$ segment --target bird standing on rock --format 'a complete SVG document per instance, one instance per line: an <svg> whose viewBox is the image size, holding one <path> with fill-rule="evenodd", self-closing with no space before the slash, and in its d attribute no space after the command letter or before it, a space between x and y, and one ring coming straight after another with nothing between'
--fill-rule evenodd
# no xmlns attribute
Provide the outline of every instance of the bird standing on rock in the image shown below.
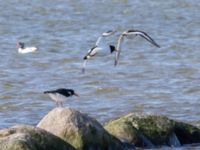
<svg viewBox="0 0 200 150"><path fill-rule="evenodd" d="M75 96L79 97L79 94L75 93L76 92L72 89L59 88L59 89L48 91L44 91L44 94L48 94L56 103L57 107L59 106L61 107L63 106L63 102L66 98L74 95Z"/></svg>
<svg viewBox="0 0 200 150"><path fill-rule="evenodd" d="M117 48L114 47L116 46L110 45L111 52L112 51L116 51L115 60L114 66L115 64L115 67L118 63L121 50L121 46L124 39L124 37L129 38L132 36L136 36L138 35L142 37L155 46L159 48L161 47L146 33L142 31L138 30L128 30L126 31L125 31L119 36L117 44Z"/></svg>

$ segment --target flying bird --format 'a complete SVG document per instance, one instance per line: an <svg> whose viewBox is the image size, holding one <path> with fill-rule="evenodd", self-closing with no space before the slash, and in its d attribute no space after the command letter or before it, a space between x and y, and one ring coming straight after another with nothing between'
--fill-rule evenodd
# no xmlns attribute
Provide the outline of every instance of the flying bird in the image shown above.
<svg viewBox="0 0 200 150"><path fill-rule="evenodd" d="M102 50L102 48L97 46L92 47L89 51L88 49L88 52L83 58L84 61L82 67L82 72L84 73L85 72L85 68L87 63L87 60L94 56L100 51Z"/></svg>
<svg viewBox="0 0 200 150"><path fill-rule="evenodd" d="M127 30L129 31L124 31L119 37L117 43L117 48L114 47L116 46L110 45L110 50L115 51L116 51L115 60L114 66L115 64L115 67L118 63L121 50L122 41L123 42L125 37L128 38L131 36L136 36L138 35L145 39L152 44L157 47L160 48L160 46L146 33L142 31L138 30Z"/></svg>
<svg viewBox="0 0 200 150"><path fill-rule="evenodd" d="M18 53L21 53L22 54L34 52L38 50L38 48L34 47L25 47L25 43L21 42L17 42Z"/></svg>
<svg viewBox="0 0 200 150"><path fill-rule="evenodd" d="M48 94L52 100L54 100L56 103L57 107L60 106L62 107L63 105L63 101L68 97L75 96L79 97L79 94L75 93L76 92L72 89L59 88L59 89L48 91L44 91L44 94Z"/></svg>
<svg viewBox="0 0 200 150"><path fill-rule="evenodd" d="M110 30L109 31L102 33L103 34L99 37L98 38L95 44L95 46L88 50L87 54L83 57L84 63L83 61L82 70L83 74L85 72L85 68L87 63L87 60L91 58L92 57L93 57L101 51L104 49L99 46L100 42L102 39L103 38L113 35L116 31ZM111 50L110 48L110 53L114 52L113 51L113 49Z"/></svg>

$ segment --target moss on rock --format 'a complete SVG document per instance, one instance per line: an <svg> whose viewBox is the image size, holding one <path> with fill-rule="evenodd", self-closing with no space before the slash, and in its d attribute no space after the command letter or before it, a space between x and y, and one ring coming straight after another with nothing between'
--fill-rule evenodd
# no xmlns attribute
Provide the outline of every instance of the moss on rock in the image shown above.
<svg viewBox="0 0 200 150"><path fill-rule="evenodd" d="M45 150L49 149L54 150L75 150L72 146L65 142L61 139L51 134L46 131L32 126L24 125L19 125L11 128L5 129L0 130L0 150Z"/></svg>
<svg viewBox="0 0 200 150"><path fill-rule="evenodd" d="M192 125L180 122L175 122L174 131L181 144L199 143L200 143L200 129L197 127L195 127Z"/></svg>
<svg viewBox="0 0 200 150"><path fill-rule="evenodd" d="M148 147L159 146L164 145L173 146L173 143L179 143L183 144L200 143L200 132L199 128L193 126L182 122L178 122L174 120L172 120L164 116L152 115L139 114L135 113L131 113L127 115L122 117L115 120L112 120L105 124L105 128L108 132L122 140L125 140L129 142L134 144L139 147ZM173 135L174 135L178 141L171 141L172 134Z"/></svg>
<svg viewBox="0 0 200 150"><path fill-rule="evenodd" d="M116 149L123 150L123 144L117 139L113 136L108 133L96 120L90 117L86 114L81 113L78 111L73 109L65 108L55 108L44 117L37 126L48 131L57 136L61 138L65 141L69 143L79 150L85 150L90 149L101 150Z"/></svg>
<svg viewBox="0 0 200 150"><path fill-rule="evenodd" d="M153 144L158 145L162 145L166 144L169 135L172 134L173 130L173 122L169 119L167 117L161 116L157 116L149 115L141 116L143 117L136 115L132 114L127 117L128 120L133 126L134 127L144 134Z"/></svg>

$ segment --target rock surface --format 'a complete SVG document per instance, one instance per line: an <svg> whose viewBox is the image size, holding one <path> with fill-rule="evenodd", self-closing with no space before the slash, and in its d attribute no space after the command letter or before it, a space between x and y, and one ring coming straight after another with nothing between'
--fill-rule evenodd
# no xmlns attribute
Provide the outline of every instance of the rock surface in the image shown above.
<svg viewBox="0 0 200 150"><path fill-rule="evenodd" d="M40 129L36 127L25 125L19 125L11 128L5 129L1 129L0 132L0 150L75 150L72 146L66 143L66 142L59 138L49 133L44 130Z"/></svg>
<svg viewBox="0 0 200 150"><path fill-rule="evenodd" d="M148 115L133 113L131 113L127 115L118 119L108 122L105 126L105 128L108 132L122 140L134 144L138 147L146 147L150 148L159 146L163 145L174 146L179 146L183 144L199 143L200 141L200 129L191 125L181 122L179 122L175 121L163 116L152 115Z"/></svg>
<svg viewBox="0 0 200 150"><path fill-rule="evenodd" d="M123 150L123 143L122 143L117 139L113 136L108 133L96 120L92 118L85 114L81 113L78 111L73 109L67 108L56 108L51 111L41 120L37 126L38 127L44 129L53 134L59 137L79 150Z"/></svg>
<svg viewBox="0 0 200 150"><path fill-rule="evenodd" d="M181 122L176 121L163 116L132 113L117 119L109 121L105 126L105 128L94 119L76 110L68 108L55 108L46 115L40 122L37 127L25 125L20 125L5 129L0 129L0 150L76 150L133 150L137 147L147 148L151 148L163 146L169 146L178 147L187 144L191 144L200 143L200 128Z"/></svg>

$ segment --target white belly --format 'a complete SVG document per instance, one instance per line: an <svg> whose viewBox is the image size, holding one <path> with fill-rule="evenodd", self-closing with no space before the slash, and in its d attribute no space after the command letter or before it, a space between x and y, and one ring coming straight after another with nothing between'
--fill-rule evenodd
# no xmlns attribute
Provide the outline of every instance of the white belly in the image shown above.
<svg viewBox="0 0 200 150"><path fill-rule="evenodd" d="M28 47L23 49L21 48L18 49L18 53L23 53L21 54L29 53L37 51L37 48L35 47Z"/></svg>
<svg viewBox="0 0 200 150"><path fill-rule="evenodd" d="M61 102L67 99L66 98L66 97L58 93L51 93L47 94L55 101L57 102Z"/></svg>
<svg viewBox="0 0 200 150"><path fill-rule="evenodd" d="M110 55L108 54L112 54L110 52L110 48L105 46L106 47L99 47L95 49L97 49L96 56L99 57L104 57Z"/></svg>

